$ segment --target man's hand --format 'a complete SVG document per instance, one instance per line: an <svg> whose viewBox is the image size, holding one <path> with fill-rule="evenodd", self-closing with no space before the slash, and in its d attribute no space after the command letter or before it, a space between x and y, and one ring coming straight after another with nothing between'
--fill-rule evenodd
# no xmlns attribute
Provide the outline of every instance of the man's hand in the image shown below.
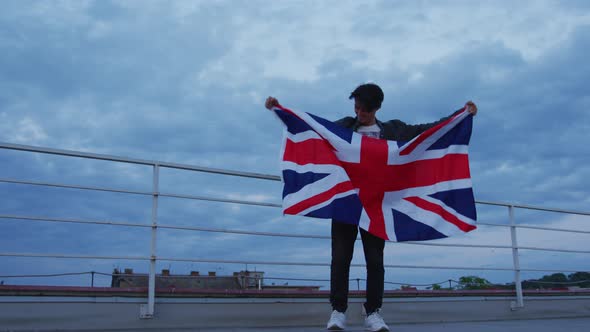
<svg viewBox="0 0 590 332"><path fill-rule="evenodd" d="M277 99L273 97L270 96L266 99L265 106L268 110L270 110L274 107L279 105L279 103Z"/></svg>
<svg viewBox="0 0 590 332"><path fill-rule="evenodd" d="M468 101L465 105L467 107L467 111L471 114L475 116L477 113L478 109L476 105L472 101Z"/></svg>

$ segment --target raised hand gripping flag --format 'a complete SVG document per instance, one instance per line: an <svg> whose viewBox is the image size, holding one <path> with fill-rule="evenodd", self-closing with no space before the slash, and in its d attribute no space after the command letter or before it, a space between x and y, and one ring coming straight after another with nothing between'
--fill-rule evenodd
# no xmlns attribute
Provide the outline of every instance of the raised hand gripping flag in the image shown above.
<svg viewBox="0 0 590 332"><path fill-rule="evenodd" d="M438 239L475 230L476 213L468 162L468 145L471 135L472 117L466 109L433 127L408 142L399 142L373 138L361 135L318 116L277 106L272 109L285 125L285 133L282 147L283 209L285 214L331 219L340 222L354 224L381 238L392 241L419 241Z"/></svg>

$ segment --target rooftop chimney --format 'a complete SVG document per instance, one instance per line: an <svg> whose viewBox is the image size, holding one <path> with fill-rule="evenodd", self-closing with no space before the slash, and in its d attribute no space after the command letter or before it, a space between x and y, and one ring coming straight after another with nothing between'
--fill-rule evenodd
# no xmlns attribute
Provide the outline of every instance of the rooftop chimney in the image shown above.
<svg viewBox="0 0 590 332"><path fill-rule="evenodd" d="M199 276L199 271L191 271L190 274L192 276Z"/></svg>
<svg viewBox="0 0 590 332"><path fill-rule="evenodd" d="M215 271L211 271L207 273L209 274L208 275L212 277L216 276L216 272Z"/></svg>
<svg viewBox="0 0 590 332"><path fill-rule="evenodd" d="M133 274L133 269L129 268L125 268L124 270L124 274Z"/></svg>
<svg viewBox="0 0 590 332"><path fill-rule="evenodd" d="M168 269L163 269L162 272L162 276L170 276L170 270Z"/></svg>

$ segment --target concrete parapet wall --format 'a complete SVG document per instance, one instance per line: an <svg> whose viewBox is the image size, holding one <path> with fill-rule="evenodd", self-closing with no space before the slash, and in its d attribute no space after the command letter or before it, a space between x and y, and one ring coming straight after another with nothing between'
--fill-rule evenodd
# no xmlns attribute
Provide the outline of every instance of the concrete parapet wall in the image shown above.
<svg viewBox="0 0 590 332"><path fill-rule="evenodd" d="M324 327L331 310L327 299L270 299L235 299L227 298L171 299L157 298L155 317L151 319L139 319L140 305L147 301L139 298L55 297L30 297L6 296L0 298L0 331L35 331L134 330L153 330L234 327L274 327L311 326ZM385 299L382 312L387 323L460 322L547 318L590 317L590 297L582 296L525 298L525 307L517 310L511 310L512 298L486 297L452 298L415 298ZM349 325L362 325L362 299L352 299L347 314Z"/></svg>

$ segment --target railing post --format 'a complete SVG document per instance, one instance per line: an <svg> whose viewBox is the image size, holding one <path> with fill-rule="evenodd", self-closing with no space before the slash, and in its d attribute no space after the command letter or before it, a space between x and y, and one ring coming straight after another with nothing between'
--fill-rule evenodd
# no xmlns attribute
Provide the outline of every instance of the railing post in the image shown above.
<svg viewBox="0 0 590 332"><path fill-rule="evenodd" d="M521 281L519 256L517 239L516 228L516 224L514 218L514 206L508 206L509 210L510 227L511 235L512 250L514 269L515 274L514 279L515 286L516 292L516 301L511 303L511 309L516 310L524 307L523 294Z"/></svg>
<svg viewBox="0 0 590 332"><path fill-rule="evenodd" d="M140 318L145 319L150 319L154 317L155 297L155 285L156 263L156 248L157 226L157 214L159 190L159 164L153 164L153 183L152 216L151 239L151 247L148 289L148 304L142 304L140 308Z"/></svg>

